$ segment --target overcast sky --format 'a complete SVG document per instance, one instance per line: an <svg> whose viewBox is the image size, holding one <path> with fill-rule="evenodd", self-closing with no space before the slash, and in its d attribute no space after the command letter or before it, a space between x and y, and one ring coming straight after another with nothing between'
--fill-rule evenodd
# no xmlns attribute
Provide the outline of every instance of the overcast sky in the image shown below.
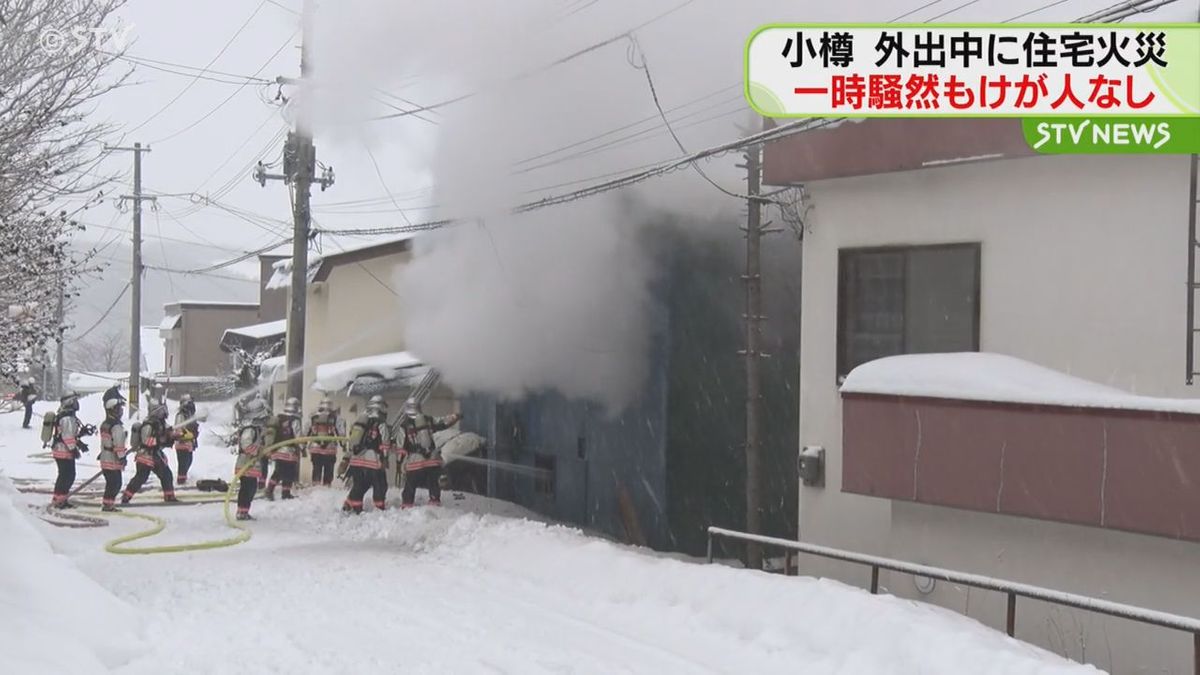
<svg viewBox="0 0 1200 675"><path fill-rule="evenodd" d="M681 154L657 121L642 73L631 66L628 43L621 41L521 81L524 103L491 110L486 95L418 116L370 122L363 119L485 88L670 12L636 31L638 42L654 72L659 95L689 150L732 138L748 119L739 92L743 40L756 25L777 21L889 21L904 15L905 21L980 21L1009 19L1033 8L1046 7L1024 20L1068 20L1113 4L1115 0L861 0L839 3L792 0L467 0L325 0L316 12L313 59L319 85L311 92L319 160L335 168L337 184L313 197L316 224L330 228L390 226L427 218L440 162L473 163L471 154L443 152L450 137L489 121L488 134L504 136L504 117L546 115L519 143L528 150L519 175L522 195L546 194L545 186L566 184ZM130 0L119 16L133 36L127 54L138 60L128 86L106 97L95 114L120 128L110 142L150 144L143 171L144 189L160 196L157 209L143 218L147 262L177 268L199 267L278 240L289 230L288 188L277 182L261 187L248 176L256 160L278 161L288 123L275 95L293 96L294 88L246 81L299 75L299 0L208 0L202 4L168 0ZM130 214L118 212L110 200L84 214L89 238L107 244L102 254L113 263L102 279L89 282L72 318L80 329L91 325L116 298L128 277ZM156 323L163 303L175 299L255 299L256 285L235 279L148 273L144 323ZM114 152L104 163L105 172L126 177L117 190L128 192L132 155ZM1147 18L1158 20L1195 20L1196 0L1184 0ZM710 168L720 181L738 186L733 157L725 157ZM127 295L101 328L123 329L129 319ZM362 238L322 238L323 250L364 244ZM255 264L224 270L227 277L254 278ZM488 143L475 138L481 163L487 164ZM215 204L193 204L192 193L210 195ZM482 192L492 180L482 171L477 180ZM207 66L204 79L191 76ZM609 131L601 140L579 143Z"/></svg>

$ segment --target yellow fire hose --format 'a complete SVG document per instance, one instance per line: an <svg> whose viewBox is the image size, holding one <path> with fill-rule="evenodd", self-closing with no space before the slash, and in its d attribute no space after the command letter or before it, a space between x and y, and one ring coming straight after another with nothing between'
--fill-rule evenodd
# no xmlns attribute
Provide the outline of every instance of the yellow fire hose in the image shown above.
<svg viewBox="0 0 1200 675"><path fill-rule="evenodd" d="M105 512L98 510L86 512L104 516L117 516L145 520L154 524L151 528L114 539L106 543L104 549L110 553L122 555L136 555L183 552L212 549L233 546L248 541L252 535L251 530L231 517L229 506L230 499L236 489L243 474L250 468L256 466L261 458L281 447L312 442L344 442L349 438L337 436L307 436L286 440L263 448L255 456L253 462L248 463L235 473L232 483L223 498L207 499L188 498L183 500L198 503L222 501L225 524L239 533L227 538L188 544L137 547L123 546L131 542L155 536L165 529L166 521L159 517L147 514L130 513L125 511Z"/></svg>

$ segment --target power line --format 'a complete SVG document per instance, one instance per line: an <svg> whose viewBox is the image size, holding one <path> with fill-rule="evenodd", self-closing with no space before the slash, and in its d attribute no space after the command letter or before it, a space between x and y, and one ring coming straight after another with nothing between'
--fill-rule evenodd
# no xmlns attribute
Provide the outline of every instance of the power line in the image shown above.
<svg viewBox="0 0 1200 675"><path fill-rule="evenodd" d="M109 56L129 62L141 67L185 77L191 77L206 81L230 85L255 83L262 84L273 84L270 80L254 77L203 69L186 65L134 56L113 53Z"/></svg>
<svg viewBox="0 0 1200 675"><path fill-rule="evenodd" d="M684 0L684 1L618 34L592 44L555 60L545 65L512 77L508 81L516 81L524 79L569 62L578 58L624 39L632 33L675 13L694 3L697 0ZM389 114L368 118L369 122L403 117L422 112L434 110L474 97L482 92L474 91L433 104L419 107L413 110Z"/></svg>
<svg viewBox="0 0 1200 675"><path fill-rule="evenodd" d="M262 0L222 47L209 61L204 68L205 70L218 60L241 34L266 3L266 0ZM174 97L145 120L125 133L132 133L142 128L155 119L188 92L199 79L195 77Z"/></svg>
<svg viewBox="0 0 1200 675"><path fill-rule="evenodd" d="M217 112L227 104L239 93L247 86L248 82L240 85L223 100L199 118L194 121L183 128L169 135L151 142L157 144L174 138L190 130L203 122ZM294 31L290 37L281 44L255 72L255 77L274 61L274 60L290 43L296 33Z"/></svg>
<svg viewBox="0 0 1200 675"><path fill-rule="evenodd" d="M131 283L127 282L110 305L102 314L98 320L84 332L73 338L74 342L85 338L99 326L103 323L131 287Z"/></svg>
<svg viewBox="0 0 1200 675"><path fill-rule="evenodd" d="M931 23L943 17L972 5L977 4L981 0L968 0L968 1L947 11L930 18L925 23Z"/></svg>

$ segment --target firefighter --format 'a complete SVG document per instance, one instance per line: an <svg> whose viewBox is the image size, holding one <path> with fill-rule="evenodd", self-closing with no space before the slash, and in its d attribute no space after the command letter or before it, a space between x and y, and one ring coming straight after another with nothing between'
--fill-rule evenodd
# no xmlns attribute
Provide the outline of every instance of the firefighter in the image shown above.
<svg viewBox="0 0 1200 675"><path fill-rule="evenodd" d="M122 422L124 398L109 398L104 403L106 416L100 427L101 450L99 459L105 482L105 487L102 504L102 511L111 512L119 511L114 504L122 484L123 472L126 465L127 442L125 429Z"/></svg>
<svg viewBox="0 0 1200 675"><path fill-rule="evenodd" d="M312 463L312 485L331 486L334 478L334 469L340 444L332 441L311 441L307 447ZM304 436L344 436L344 428L331 400L324 397L320 402L316 413L311 416Z"/></svg>
<svg viewBox="0 0 1200 675"><path fill-rule="evenodd" d="M405 476L402 491L402 508L410 508L414 506L416 488L423 487L429 492L429 505L440 506L440 500L443 462L433 437L434 432L446 429L457 423L461 417L456 413L443 417L432 417L424 414L417 402L411 399L406 402L404 414L399 422L397 435L402 435L401 454Z"/></svg>
<svg viewBox="0 0 1200 675"><path fill-rule="evenodd" d="M178 462L178 472L177 483L181 486L186 484L188 480L188 472L193 460L193 453L198 445L199 429L195 403L191 394L185 393L180 397L180 405L175 417L175 429L178 435L174 445Z"/></svg>
<svg viewBox="0 0 1200 675"><path fill-rule="evenodd" d="M19 397L21 402L24 407L24 416L22 428L26 429L30 428L33 411L33 407L38 398L38 393L35 384L35 379L31 377L22 383L19 393Z"/></svg>
<svg viewBox="0 0 1200 675"><path fill-rule="evenodd" d="M121 496L121 504L128 504L141 489L152 471L158 479L163 493L163 502L174 503L180 501L175 497L173 477L163 450L172 446L177 433L167 424L168 408L165 399L159 398L150 404L147 417L138 428L138 444L135 455L136 472Z"/></svg>
<svg viewBox="0 0 1200 675"><path fill-rule="evenodd" d="M248 513L257 489L257 484L261 477L261 466L257 460L257 455L264 446L262 442L265 435L264 427L270 415L264 401L260 398L255 398L246 403L239 418L240 426L237 436L238 455L234 472L245 470L240 476L237 500L237 520L254 520Z"/></svg>
<svg viewBox="0 0 1200 675"><path fill-rule="evenodd" d="M343 511L358 514L362 513L365 494L370 488L376 509L384 509L386 505L387 476L386 471L386 453L390 451L390 430L387 424L387 407L382 395L371 396L364 412L351 428L349 439L349 475L352 481L352 486L343 506Z"/></svg>
<svg viewBox="0 0 1200 675"><path fill-rule="evenodd" d="M76 474L76 460L88 449L81 439L89 433L90 427L81 423L77 416L79 405L77 393L72 390L66 390L60 399L60 407L53 413L49 413L43 423L43 440L49 430L51 453L57 467L57 475L51 504L51 508L74 508L68 499Z"/></svg>
<svg viewBox="0 0 1200 675"><path fill-rule="evenodd" d="M267 500L274 501L274 493L276 485L282 485L282 499L293 499L292 488L299 475L299 462L301 454L306 454L302 448L294 443L275 448L270 457L274 462L274 471L266 487ZM300 437L301 404L299 399L293 397L286 400L283 410L267 427L263 445L270 446Z"/></svg>

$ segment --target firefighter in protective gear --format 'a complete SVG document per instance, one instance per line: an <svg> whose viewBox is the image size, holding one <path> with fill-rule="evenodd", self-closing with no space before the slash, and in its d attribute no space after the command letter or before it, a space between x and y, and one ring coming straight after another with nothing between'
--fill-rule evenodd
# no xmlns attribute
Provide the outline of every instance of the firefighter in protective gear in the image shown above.
<svg viewBox="0 0 1200 675"><path fill-rule="evenodd" d="M152 471L159 480L164 502L171 503L180 501L175 497L173 475L166 459L165 448L170 448L176 437L176 432L167 424L168 408L165 399L158 399L150 405L147 417L138 429L138 446L135 453L136 472L122 494L121 503L128 504L141 489Z"/></svg>
<svg viewBox="0 0 1200 675"><path fill-rule="evenodd" d="M68 497L75 480L76 472L75 462L87 448L81 438L86 435L87 427L81 423L77 416L79 405L77 393L72 390L66 390L60 399L60 407L54 414L51 453L56 465L57 471L51 506L55 508L74 508L73 504L69 503Z"/></svg>
<svg viewBox="0 0 1200 675"><path fill-rule="evenodd" d="M313 485L331 486L334 478L334 469L340 444L332 441L311 441L308 446L313 468L312 479ZM312 414L304 436L345 436L344 424L334 409L331 399L325 398L320 401L316 414Z"/></svg>
<svg viewBox="0 0 1200 675"><path fill-rule="evenodd" d="M38 398L38 393L35 384L34 378L30 377L22 383L18 396L20 401L24 408L24 416L22 428L29 429L33 413L33 406Z"/></svg>
<svg viewBox="0 0 1200 675"><path fill-rule="evenodd" d="M387 423L387 407L383 397L376 395L371 398L364 412L351 428L349 439L349 475L353 482L342 511L357 513L362 513L365 494L370 488L376 509L384 509L386 505L387 477L386 468L386 455L391 450L390 429Z"/></svg>
<svg viewBox="0 0 1200 675"><path fill-rule="evenodd" d="M196 418L196 406L192 396L186 393L181 396L180 405L175 417L175 428L178 435L174 445L178 462L178 472L177 481L180 486L185 485L188 480L188 472L192 463L193 453L198 444L199 430L199 423Z"/></svg>
<svg viewBox="0 0 1200 675"><path fill-rule="evenodd" d="M282 484L282 499L293 499L292 488L299 475L299 460L304 450L296 444L288 444L277 448L271 453L271 458L274 462L274 471L266 487L266 498L273 502L275 486ZM283 411L267 426L264 441L264 446L270 446L297 438L301 435L301 404L299 399L292 397L285 402Z"/></svg>
<svg viewBox="0 0 1200 675"><path fill-rule="evenodd" d="M405 476L402 491L402 508L411 508L414 504L417 487L424 487L429 493L428 505L439 506L441 490L442 459L433 437L434 432L446 429L457 423L462 417L456 413L443 417L432 417L424 413L415 401L406 402L404 414L399 422L397 435L402 437L401 453Z"/></svg>
<svg viewBox="0 0 1200 675"><path fill-rule="evenodd" d="M117 511L115 501L122 484L122 473L126 465L127 435L122 421L124 398L110 398L104 402L106 416L100 427L101 451L99 457L101 468L105 481L105 487L102 504L102 511L111 512Z"/></svg>
<svg viewBox="0 0 1200 675"><path fill-rule="evenodd" d="M240 418L240 427L237 435L238 455L235 468L235 474L245 468L245 472L240 475L237 499L237 520L252 520L249 511L256 492L258 482L261 478L261 467L256 456L264 446L262 442L265 435L265 425L269 417L269 413L264 401L259 397L248 402L243 408Z"/></svg>

